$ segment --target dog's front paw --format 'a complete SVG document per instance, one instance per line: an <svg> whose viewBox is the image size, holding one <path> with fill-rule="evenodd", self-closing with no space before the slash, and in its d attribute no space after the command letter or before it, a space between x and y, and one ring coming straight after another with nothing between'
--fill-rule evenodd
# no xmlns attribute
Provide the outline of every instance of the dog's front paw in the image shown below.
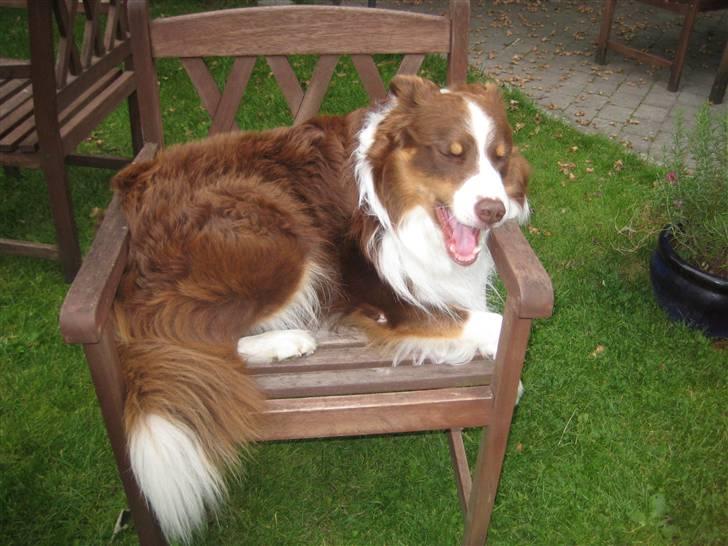
<svg viewBox="0 0 728 546"><path fill-rule="evenodd" d="M480 311L471 311L469 316L463 328L462 339L476 343L478 350L484 357L491 358L495 357L497 351L502 323L502 317L500 314Z"/></svg>
<svg viewBox="0 0 728 546"><path fill-rule="evenodd" d="M240 356L253 363L265 363L288 359L313 353L317 346L316 340L310 332L305 330L275 330L256 335L240 338L237 345L237 351Z"/></svg>

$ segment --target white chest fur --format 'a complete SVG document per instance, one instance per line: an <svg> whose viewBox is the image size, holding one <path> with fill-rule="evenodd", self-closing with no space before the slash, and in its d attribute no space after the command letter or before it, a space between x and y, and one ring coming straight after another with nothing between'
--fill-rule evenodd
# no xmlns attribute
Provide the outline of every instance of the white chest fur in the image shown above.
<svg viewBox="0 0 728 546"><path fill-rule="evenodd" d="M426 210L419 206L408 212L395 230L384 230L380 232L378 249L376 253L375 264L380 275L395 291L399 296L415 305L442 308L454 305L473 310L486 310L486 285L494 266L487 249L481 252L476 262L469 266L460 266L450 259L445 248L442 233Z"/></svg>

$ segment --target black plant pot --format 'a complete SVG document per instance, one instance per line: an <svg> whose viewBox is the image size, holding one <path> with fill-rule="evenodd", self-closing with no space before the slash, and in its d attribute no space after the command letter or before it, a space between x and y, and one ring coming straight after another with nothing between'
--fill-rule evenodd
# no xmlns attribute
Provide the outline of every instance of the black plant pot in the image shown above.
<svg viewBox="0 0 728 546"><path fill-rule="evenodd" d="M685 322L704 331L708 336L716 338L728 338L728 279L710 274L691 265L678 256L672 246L672 239L669 227L660 232L656 251L652 255L650 267L652 285L657 302L666 312L671 319Z"/></svg>

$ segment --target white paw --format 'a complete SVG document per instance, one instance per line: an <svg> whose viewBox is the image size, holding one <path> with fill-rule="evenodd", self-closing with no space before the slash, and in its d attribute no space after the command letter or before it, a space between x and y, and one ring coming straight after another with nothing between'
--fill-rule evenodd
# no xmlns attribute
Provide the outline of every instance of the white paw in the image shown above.
<svg viewBox="0 0 728 546"><path fill-rule="evenodd" d="M414 365L419 365L426 361L437 364L460 365L469 362L475 357L477 350L476 344L469 342L465 342L461 339L417 338L409 338L399 343L393 360L394 366L402 361L411 359Z"/></svg>
<svg viewBox="0 0 728 546"><path fill-rule="evenodd" d="M313 353L317 347L316 340L308 330L276 330L241 338L238 342L237 351L240 356L252 363L267 363L305 355Z"/></svg>
<svg viewBox="0 0 728 546"><path fill-rule="evenodd" d="M495 357L498 345L502 323L502 317L500 314L480 311L470 311L470 314L463 328L462 339L476 343L479 351L484 357L491 358Z"/></svg>

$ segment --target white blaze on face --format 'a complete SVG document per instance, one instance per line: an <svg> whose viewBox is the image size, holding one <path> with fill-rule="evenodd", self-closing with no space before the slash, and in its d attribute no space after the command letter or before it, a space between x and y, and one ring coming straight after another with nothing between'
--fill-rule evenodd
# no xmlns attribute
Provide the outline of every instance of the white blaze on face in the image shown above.
<svg viewBox="0 0 728 546"><path fill-rule="evenodd" d="M452 210L454 216L460 223L471 226L481 226L482 222L476 217L475 206L478 201L485 198L496 199L502 201L506 209L505 219L509 217L511 203L506 193L500 173L494 167L486 154L495 136L495 122L479 106L465 98L470 116L468 127L475 142L478 156L476 171L453 195Z"/></svg>

